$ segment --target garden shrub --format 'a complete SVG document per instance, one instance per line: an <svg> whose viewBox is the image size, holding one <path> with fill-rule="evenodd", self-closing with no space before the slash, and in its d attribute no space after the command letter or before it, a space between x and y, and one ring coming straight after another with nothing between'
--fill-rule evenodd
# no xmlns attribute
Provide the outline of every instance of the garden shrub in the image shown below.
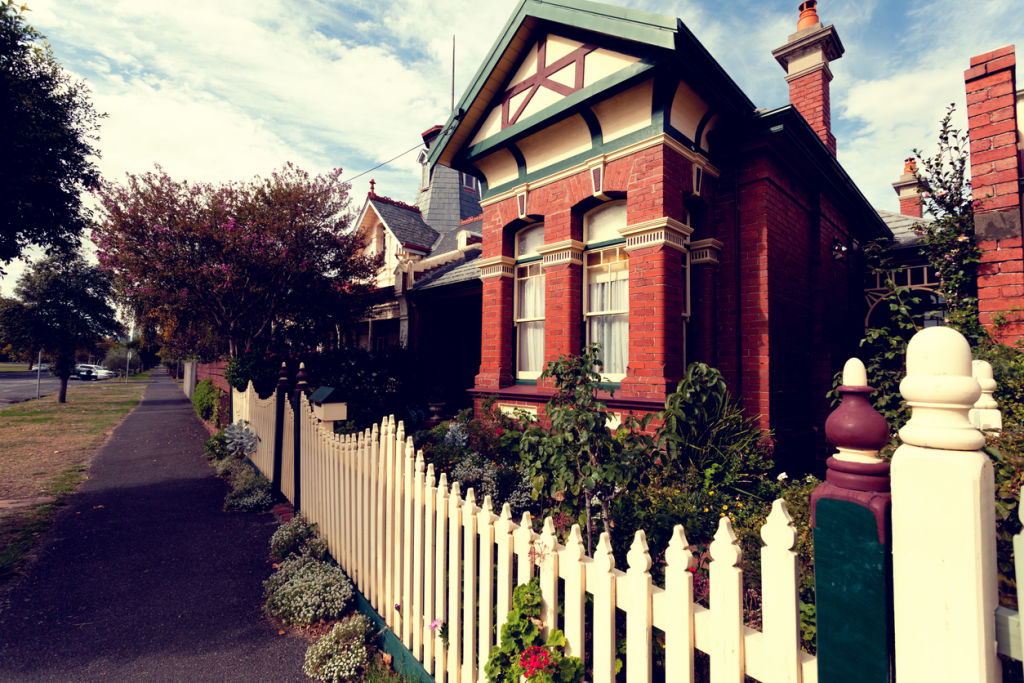
<svg viewBox="0 0 1024 683"><path fill-rule="evenodd" d="M224 430L219 430L204 443L204 454L207 459L214 462L219 462L229 455Z"/></svg>
<svg viewBox="0 0 1024 683"><path fill-rule="evenodd" d="M256 434L248 428L248 422L244 420L238 420L237 422L227 425L221 432L223 433L226 446L229 452L237 457L245 457L255 452L257 445L258 438Z"/></svg>
<svg viewBox="0 0 1024 683"><path fill-rule="evenodd" d="M282 586L294 577L298 570L306 565L318 560L309 555L303 554L291 555L282 561L274 573L269 576L263 583L265 598L273 594Z"/></svg>
<svg viewBox="0 0 1024 683"><path fill-rule="evenodd" d="M202 420L215 423L217 421L219 405L219 398L217 394L217 390L209 379L205 379L197 383L191 399L195 410L197 414Z"/></svg>
<svg viewBox="0 0 1024 683"><path fill-rule="evenodd" d="M492 650L485 666L488 683L519 683L522 676L528 681L539 681L545 683L580 683L584 674L584 667L580 658L564 656L565 636L561 630L552 628L546 641L541 638L540 619L542 598L538 578L534 577L528 583L517 586L513 592L513 606L501 630L499 645Z"/></svg>
<svg viewBox="0 0 1024 683"><path fill-rule="evenodd" d="M273 503L271 492L271 484L263 475L243 463L235 468L231 478L232 489L225 498L224 509L230 511L261 511L269 509Z"/></svg>
<svg viewBox="0 0 1024 683"><path fill-rule="evenodd" d="M335 624L333 628L308 648L304 659L303 672L309 677L323 681L341 681L354 678L362 667L368 663L368 654L365 642L372 631L371 623L364 615L356 613Z"/></svg>
<svg viewBox="0 0 1024 683"><path fill-rule="evenodd" d="M355 589L339 567L311 559L291 572L290 578L279 585L267 596L266 609L269 614L289 624L311 624L322 620L340 618L352 602Z"/></svg>
<svg viewBox="0 0 1024 683"><path fill-rule="evenodd" d="M279 526L270 539L270 555L272 560L281 561L295 555L303 554L310 541L316 538L316 525L308 523L301 514L297 514L288 522Z"/></svg>
<svg viewBox="0 0 1024 683"><path fill-rule="evenodd" d="M503 414L493 406L493 400L485 403L481 417L474 417L471 410L462 411L455 420L439 424L428 432L418 432L414 438L418 448L423 450L426 463L433 464L436 474L446 473L450 483L458 482L462 491L473 488L478 503L482 502L485 496L491 495L493 508L499 513L504 503L509 504L513 517L517 518L532 505L531 484L519 467L517 455L524 423Z"/></svg>

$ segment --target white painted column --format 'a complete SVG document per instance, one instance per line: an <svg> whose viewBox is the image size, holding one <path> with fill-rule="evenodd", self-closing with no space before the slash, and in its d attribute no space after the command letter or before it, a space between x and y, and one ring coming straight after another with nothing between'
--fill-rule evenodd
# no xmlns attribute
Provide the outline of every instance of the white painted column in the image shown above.
<svg viewBox="0 0 1024 683"><path fill-rule="evenodd" d="M999 679L994 616L997 601L993 470L989 458L980 451L985 439L969 422L968 413L982 391L972 375L971 354L967 341L952 328L936 327L920 331L908 344L907 375L899 387L912 410L912 418L899 432L902 443L892 461L892 525L896 679L903 681L995 681Z"/></svg>
<svg viewBox="0 0 1024 683"><path fill-rule="evenodd" d="M979 384L981 389L981 394L971 410L969 415L971 423L979 430L988 430L1001 431L1002 427L1001 413L993 395L996 386L991 365L987 361L979 360L974 360L972 364L972 374Z"/></svg>

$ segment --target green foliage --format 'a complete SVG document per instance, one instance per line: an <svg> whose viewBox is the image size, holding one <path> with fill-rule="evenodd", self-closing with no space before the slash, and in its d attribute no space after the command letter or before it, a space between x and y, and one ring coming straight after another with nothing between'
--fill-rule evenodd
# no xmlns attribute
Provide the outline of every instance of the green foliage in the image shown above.
<svg viewBox="0 0 1024 683"><path fill-rule="evenodd" d="M264 586L267 591L266 609L269 614L289 624L311 624L321 620L338 619L348 608L354 596L354 590L351 583L339 567L310 558L296 567L289 568L286 580L265 582ZM273 589L267 588L268 582Z"/></svg>
<svg viewBox="0 0 1024 683"><path fill-rule="evenodd" d="M245 457L255 452L257 447L258 437L253 431L248 428L248 421L240 420L232 424L226 426L222 431L223 432L227 449L231 454L237 457Z"/></svg>
<svg viewBox="0 0 1024 683"><path fill-rule="evenodd" d="M197 383L191 399L195 410L197 414L202 420L216 423L218 415L219 405L219 400L218 391L209 379L205 379Z"/></svg>
<svg viewBox="0 0 1024 683"><path fill-rule="evenodd" d="M39 245L57 253L72 253L78 248L80 234L89 222L89 212L82 207L81 194L99 181L99 174L94 161L98 154L95 144L99 118L90 101L90 93L84 82L75 80L61 67L43 36L25 22L25 9L8 0L0 3L0 118L3 123L3 133L0 137L0 266L8 264L31 245Z"/></svg>
<svg viewBox="0 0 1024 683"><path fill-rule="evenodd" d="M261 474L253 468L243 463L230 477L232 489L225 498L224 509L230 511L261 511L269 509L273 503L270 482Z"/></svg>
<svg viewBox="0 0 1024 683"><path fill-rule="evenodd" d="M101 270L86 263L80 253L59 258L50 257L37 261L19 278L15 292L22 306L3 308L4 320L0 322L0 328L7 330L16 327L20 335L52 357L51 373L62 380L59 402L64 402L67 380L74 371L75 353L79 348L94 346L105 336L117 334L121 329L109 300L111 289L110 280Z"/></svg>
<svg viewBox="0 0 1024 683"><path fill-rule="evenodd" d="M204 454L206 458L212 462L217 462L221 461L229 455L224 430L219 430L204 443Z"/></svg>
<svg viewBox="0 0 1024 683"><path fill-rule="evenodd" d="M313 679L324 681L342 681L354 678L368 662L368 654L365 642L373 629L367 617L357 613L346 618L334 625L332 629L308 648L304 659L303 672Z"/></svg>
<svg viewBox="0 0 1024 683"><path fill-rule="evenodd" d="M224 378L231 386L239 391L246 391L250 380L259 395L263 397L269 396L273 392L278 380L280 365L280 360L268 352L256 352L248 350L229 359L224 371Z"/></svg>
<svg viewBox="0 0 1024 683"><path fill-rule="evenodd" d="M288 522L279 526L270 539L270 558L277 561L285 560L292 556L305 554L310 542L316 538L316 525L308 523L302 515L298 513Z"/></svg>
<svg viewBox="0 0 1024 683"><path fill-rule="evenodd" d="M644 469L650 442L635 419L628 417L614 436L607 427L613 415L598 395L601 378L596 368L600 366L598 345L591 345L578 356L562 356L547 365L541 377L555 381L555 393L544 410L551 424L550 429L536 424L525 431L520 444L520 466L532 482L534 499L542 498L557 501L571 515L582 513L588 554L593 551L595 527L594 503L599 507L603 532L612 533L615 526L612 505L617 498L633 486Z"/></svg>
<svg viewBox="0 0 1024 683"><path fill-rule="evenodd" d="M142 364L142 359L139 352L128 348L122 345L117 345L110 348L107 352L102 363L103 367L123 374L127 368L132 372L137 372L141 370ZM132 352L129 359L129 351Z"/></svg>
<svg viewBox="0 0 1024 683"><path fill-rule="evenodd" d="M474 417L471 408L461 412L455 420L442 423L428 431L419 432L414 438L418 449L423 451L426 462L433 465L437 475L446 473L449 483L459 482L462 492L472 487L479 503L489 494L495 510L500 510L505 503L509 504L513 517L518 517L532 505L530 480L520 471L518 459L519 443L526 422L506 416L493 406L493 401L486 401L480 417Z"/></svg>
<svg viewBox="0 0 1024 683"><path fill-rule="evenodd" d="M1016 586L1021 577L1016 577L1013 559L1013 536L1021 532L1022 528L1019 512L1021 486L1024 481L1024 426L1018 424L1007 427L1000 433L989 433L985 451L992 461L995 477L995 499L997 554L1000 603L1016 609Z"/></svg>
<svg viewBox="0 0 1024 683"><path fill-rule="evenodd" d="M499 646L492 650L485 667L488 683L518 683L521 676L545 683L580 683L585 672L580 658L564 656L565 637L562 631L553 628L545 642L541 637L540 618L542 600L538 578L534 577L530 582L517 586L513 593L513 605L501 630ZM530 666L531 662L538 664L544 662L542 666Z"/></svg>

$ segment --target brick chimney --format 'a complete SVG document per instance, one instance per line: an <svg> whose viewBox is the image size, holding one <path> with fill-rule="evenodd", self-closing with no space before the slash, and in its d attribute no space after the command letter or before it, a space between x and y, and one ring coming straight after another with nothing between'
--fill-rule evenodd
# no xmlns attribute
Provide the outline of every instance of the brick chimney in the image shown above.
<svg viewBox="0 0 1024 683"><path fill-rule="evenodd" d="M1015 48L1011 45L972 58L965 74L972 185L975 208L975 235L982 253L978 271L978 291L981 322L991 328L995 316L1002 314L1008 322L994 331L1000 341L1011 344L1024 338L1024 317L1020 310L1024 289L1024 253L1022 249L1022 167L1019 149L1022 121L1018 118L1015 79Z"/></svg>
<svg viewBox="0 0 1024 683"><path fill-rule="evenodd" d="M900 213L907 216L921 218L923 214L921 193L915 173L917 164L913 158L907 158L904 164L903 175L892 185L899 199Z"/></svg>
<svg viewBox="0 0 1024 683"><path fill-rule="evenodd" d="M800 5L796 33L790 35L786 44L772 51L773 55L787 73L786 79L790 86L790 102L802 115L830 151L836 154L836 142L831 130L830 96L829 84L833 77L828 64L840 58L845 50L832 24L823 27L816 12L817 0L807 0Z"/></svg>

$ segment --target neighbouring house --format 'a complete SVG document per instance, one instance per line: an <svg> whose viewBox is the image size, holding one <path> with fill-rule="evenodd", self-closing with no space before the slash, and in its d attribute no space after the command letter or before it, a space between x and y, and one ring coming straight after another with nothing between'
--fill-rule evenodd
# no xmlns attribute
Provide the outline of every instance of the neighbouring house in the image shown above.
<svg viewBox="0 0 1024 683"><path fill-rule="evenodd" d="M747 411L776 433L780 465L805 465L824 452L823 425L832 375L853 351L866 315L862 244L892 234L835 158L835 139L830 130L830 64L845 51L834 27L820 23L813 0L802 3L795 33L774 53L790 86L790 106L767 110L757 108L679 19L580 0L522 0L445 125L425 154L430 169L445 169L479 179L482 214L479 271L482 293L479 368L471 391L478 402L492 395L507 409L517 406L541 414L552 387L538 378L546 362L599 342L610 408L620 414L658 411L692 360L718 366Z"/></svg>
<svg viewBox="0 0 1024 683"><path fill-rule="evenodd" d="M1024 253L1022 249L1022 207L1024 203L1024 120L1019 111L1024 91L1017 91L1015 79L1015 47L1010 45L972 58L965 77L970 155L970 175L975 205L975 235L982 253L978 271L978 296L981 321L999 341L1012 345L1024 340ZM915 246L919 240L912 226L933 220L923 216L921 194L916 182L914 160L906 159L903 173L893 185L899 200L899 213L879 209L879 214L893 233L899 267L892 273L895 285L910 288L922 300L920 306L925 325L941 324L944 302L938 292L938 277ZM875 305L890 291L880 275L869 281L865 289L868 307L866 326L878 310Z"/></svg>
<svg viewBox="0 0 1024 683"><path fill-rule="evenodd" d="M439 399L446 399L472 386L479 359L481 292L479 274L476 264L481 248L479 188L477 178L442 165L427 166L425 160L430 146L442 129L438 125L423 133L424 147L419 158L423 168L420 191L415 206L376 193L374 180L355 224L367 238L366 254L382 256L383 264L377 276L378 302L356 326L356 342L360 347L378 351L398 347L414 349L421 357L424 376Z"/></svg>

